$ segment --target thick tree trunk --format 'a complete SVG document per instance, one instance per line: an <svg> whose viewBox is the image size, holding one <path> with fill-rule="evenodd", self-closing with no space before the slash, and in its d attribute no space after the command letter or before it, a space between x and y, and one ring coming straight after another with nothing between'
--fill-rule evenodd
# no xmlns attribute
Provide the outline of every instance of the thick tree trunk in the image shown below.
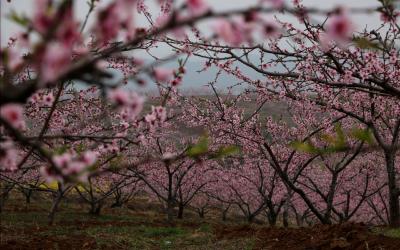
<svg viewBox="0 0 400 250"><path fill-rule="evenodd" d="M284 227L287 228L289 226L288 215L288 210L285 208L282 214L282 218Z"/></svg>
<svg viewBox="0 0 400 250"><path fill-rule="evenodd" d="M254 214L249 214L247 217L247 222L249 223L253 223L255 216Z"/></svg>
<svg viewBox="0 0 400 250"><path fill-rule="evenodd" d="M225 221L227 220L227 214L229 210L230 206L229 206L225 209L223 209L222 214L222 220Z"/></svg>
<svg viewBox="0 0 400 250"><path fill-rule="evenodd" d="M173 201L169 200L167 203L167 218L168 222L172 222L174 217L174 206Z"/></svg>
<svg viewBox="0 0 400 250"><path fill-rule="evenodd" d="M5 190L0 194L0 213L1 213L7 200L8 200L9 194L13 188L14 186L14 184L10 185L4 185L4 189L3 187L1 188Z"/></svg>
<svg viewBox="0 0 400 250"><path fill-rule="evenodd" d="M399 190L397 186L396 180L395 159L395 151L391 151L389 152L385 152L386 168L387 168L388 180L389 203L389 217L390 215L389 225L393 227L400 227L400 215L399 194Z"/></svg>
<svg viewBox="0 0 400 250"><path fill-rule="evenodd" d="M113 208L118 208L122 207L122 203L118 202L113 203L110 207Z"/></svg>
<svg viewBox="0 0 400 250"><path fill-rule="evenodd" d="M24 193L26 200L26 204L30 204L31 203L31 199L33 192L30 188L29 190L28 190L25 192Z"/></svg>
<svg viewBox="0 0 400 250"><path fill-rule="evenodd" d="M203 208L202 208L198 210L199 217L202 219L204 219L204 215L205 213Z"/></svg>
<svg viewBox="0 0 400 250"><path fill-rule="evenodd" d="M183 204L179 204L178 209L178 217L177 215L178 219L182 219L183 217L184 208Z"/></svg>
<svg viewBox="0 0 400 250"><path fill-rule="evenodd" d="M277 217L275 213L272 213L268 212L267 215L268 222L270 226L275 226L277 221Z"/></svg>
<svg viewBox="0 0 400 250"><path fill-rule="evenodd" d="M57 211L59 203L61 202L63 196L60 192L60 195L59 193L53 202L50 212L48 216L48 223L49 225L53 225L56 211Z"/></svg>
<svg viewBox="0 0 400 250"><path fill-rule="evenodd" d="M100 203L94 202L96 203L91 203L91 208L89 212L92 215L96 215L96 216L100 215L101 209L103 204L101 203Z"/></svg>

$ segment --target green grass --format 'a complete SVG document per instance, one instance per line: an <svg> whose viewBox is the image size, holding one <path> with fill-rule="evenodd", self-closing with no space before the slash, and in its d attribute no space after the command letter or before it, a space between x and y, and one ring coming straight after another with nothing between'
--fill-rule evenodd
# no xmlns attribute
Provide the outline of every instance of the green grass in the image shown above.
<svg viewBox="0 0 400 250"><path fill-rule="evenodd" d="M151 226L151 219L146 222L145 218L140 218L130 215L113 215L109 214L95 217L86 214L61 212L57 214L57 220L54 226L47 226L47 214L42 212L32 212L20 213L9 212L1 214L1 227L6 230L10 229L17 230L18 234L8 235L7 240L11 239L18 240L29 240L36 237L51 238L65 238L83 235L94 238L99 248L113 248L118 246L123 249L180 249L184 246L196 246L200 247L211 242L212 237L211 232L211 226L207 224L203 224L196 228L188 228L180 225L174 226ZM24 233L24 229L32 229L37 230L34 234L28 233Z"/></svg>
<svg viewBox="0 0 400 250"><path fill-rule="evenodd" d="M396 238L400 238L400 228L383 228L377 227L372 230L375 233L383 235L389 237Z"/></svg>
<svg viewBox="0 0 400 250"><path fill-rule="evenodd" d="M260 241L264 240L255 235L240 235L234 238L219 236L219 226L229 227L234 226L247 226L242 220L216 223L216 219L200 219L187 212L187 217L182 220L175 220L172 225L165 220L165 215L157 210L151 210L145 209L136 211L128 209L113 209L105 208L101 216L92 216L87 213L87 207L76 204L63 204L56 216L55 225L48 226L47 212L44 204L37 202L30 205L26 211L18 207L19 200L10 200L9 209L0 214L0 245L10 240L18 242L25 242L29 245L39 239L46 239L56 247L70 241L82 239L86 242L94 241L95 245L90 249L137 249L141 250L152 249L186 249L190 250L209 249L215 249L250 250L256 248ZM375 227L372 231L376 234L381 234L385 236L400 238L400 229L392 229L381 227ZM17 207L18 211L13 210Z"/></svg>

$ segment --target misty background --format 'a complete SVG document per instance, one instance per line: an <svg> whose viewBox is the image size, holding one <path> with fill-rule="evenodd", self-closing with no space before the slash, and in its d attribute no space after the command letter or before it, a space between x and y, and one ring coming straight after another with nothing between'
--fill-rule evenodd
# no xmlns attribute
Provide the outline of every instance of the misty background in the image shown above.
<svg viewBox="0 0 400 250"><path fill-rule="evenodd" d="M190 94L200 94L208 92L207 83L213 81L218 70L214 67L202 73L198 73L204 66L205 61L192 56L186 65L187 72L184 77L180 89ZM0 0L1 16L1 48L5 47L9 38L15 36L18 32L22 31L21 27L10 20L7 16L12 10L25 15L30 16L34 14L35 0L11 0L11 3L6 0ZM325 10L329 10L338 6L349 7L375 8L379 6L378 0L305 0L303 2L306 7L312 7ZM215 12L249 8L257 3L260 0L207 0L208 3ZM372 14L352 14L352 19L358 30L366 28L371 29L379 27L379 13ZM227 87L241 82L230 75L223 73L217 81L217 88L225 91ZM77 19L83 20L89 9L89 7L86 0L76 0L74 6ZM149 78L146 79L150 82L143 88L132 84L128 84L128 88L134 88L141 92L153 92L156 88ZM260 79L261 75L248 67L240 67L241 71L253 80ZM161 57L166 57L171 54L170 48L165 46L161 46L151 52ZM291 23L296 26L300 25L296 18L290 15L277 13L276 16L280 19ZM146 1L149 5L150 11L154 19L158 17L159 7L154 1ZM210 21L203 21L198 24L199 29L205 34L211 34ZM149 22L141 15L137 15L135 21L137 26L147 26ZM140 52L134 55L147 61L154 60L147 53ZM175 60L164 64L165 67L177 68L178 64ZM92 26L95 15L91 15L85 30L88 31ZM97 7L100 8L113 0L101 0ZM324 16L313 16L313 20L324 21ZM240 92L245 86L235 88L235 92ZM176 1L177 6L182 5L183 0ZM286 0L287 4L290 5L291 1Z"/></svg>

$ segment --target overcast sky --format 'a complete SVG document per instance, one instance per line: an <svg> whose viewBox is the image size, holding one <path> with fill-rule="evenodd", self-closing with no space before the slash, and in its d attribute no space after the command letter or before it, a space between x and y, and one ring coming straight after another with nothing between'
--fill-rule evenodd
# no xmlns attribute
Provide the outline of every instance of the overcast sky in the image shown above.
<svg viewBox="0 0 400 250"><path fill-rule="evenodd" d="M29 16L33 13L35 0L13 0L9 3L5 0L0 0L1 8L1 46L5 45L9 37L15 34L20 30L18 26L6 18L6 16L12 9L20 13L24 13ZM372 7L380 5L377 0L304 0L304 5L311 7L317 7L323 9L329 9L336 6L361 7ZM208 0L208 2L212 7L216 11L226 10L230 9L247 8L257 3L259 0ZM378 15L353 15L353 18L358 27L362 28L366 25L372 28L377 26L379 19ZM82 19L85 15L88 9L88 7L85 0L76 0L75 3L76 14L78 18ZM150 5L152 12L156 15L158 8L154 5ZM112 0L101 0L101 5L105 5ZM140 24L143 24L144 20L140 18L136 21ZM148 2L152 3L156 2L148 0ZM177 2L183 2L181 0ZM286 0L290 3L290 1Z"/></svg>
<svg viewBox="0 0 400 250"><path fill-rule="evenodd" d="M6 16L12 9L18 12L24 13L29 16L33 14L35 0L13 0L9 3L5 0L0 0L1 6L1 43L2 47L6 45L9 37L14 35L21 30L17 25L9 21ZM203 62L191 59L187 66L187 73L184 78L183 88L191 89L195 89L214 79L215 75L209 72L200 74L196 72L202 68ZM303 0L304 4L308 7L315 7L323 9L331 9L337 6L358 7L376 7L380 5L377 0ZM249 8L260 0L208 0L214 11L220 11L232 9L238 9ZM379 26L379 18L378 14L370 15L362 14L364 15L352 15L353 20L358 28L363 28L367 26L372 29ZM75 8L77 17L83 19L88 10L88 6L85 0L75 0ZM228 75L222 75L217 86L224 87L235 84L237 80ZM160 45L156 52L158 56L165 56L169 54L170 50ZM243 69L249 77L258 79L259 75L248 69ZM151 5L151 11L156 18L159 8L155 5ZM298 22L296 18L285 16L286 20L296 25ZM138 18L137 22L139 27L146 24L145 18ZM209 23L204 23L199 26L205 31L209 30ZM112 0L101 0L101 6L108 3ZM143 58L150 58L145 54L139 54ZM151 85L145 91L155 86ZM154 3L154 1L146 0L146 1ZM178 0L179 3L184 0ZM89 20L89 28L91 22Z"/></svg>

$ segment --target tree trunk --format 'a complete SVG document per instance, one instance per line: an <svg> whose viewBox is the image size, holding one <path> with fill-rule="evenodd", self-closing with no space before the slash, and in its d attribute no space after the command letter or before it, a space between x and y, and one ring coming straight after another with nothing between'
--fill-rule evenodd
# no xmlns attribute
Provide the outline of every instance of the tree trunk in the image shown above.
<svg viewBox="0 0 400 250"><path fill-rule="evenodd" d="M251 214L247 216L247 222L249 223L253 223L255 217L254 214Z"/></svg>
<svg viewBox="0 0 400 250"><path fill-rule="evenodd" d="M110 207L113 208L118 208L122 207L122 203L118 202L113 203Z"/></svg>
<svg viewBox="0 0 400 250"><path fill-rule="evenodd" d="M277 217L275 213L267 212L267 216L268 222L270 226L274 226L276 225Z"/></svg>
<svg viewBox="0 0 400 250"><path fill-rule="evenodd" d="M172 222L173 221L174 213L174 206L173 201L169 200L167 203L167 218L168 222Z"/></svg>
<svg viewBox="0 0 400 250"><path fill-rule="evenodd" d="M63 195L60 193L59 193L53 202L50 212L48 216L48 223L49 225L53 225L54 221L55 214L57 210L58 206L62 199Z"/></svg>
<svg viewBox="0 0 400 250"><path fill-rule="evenodd" d="M0 213L1 213L7 200L9 196L9 194L13 188L15 186L13 185L5 185L4 188L4 193L3 191L0 195Z"/></svg>
<svg viewBox="0 0 400 250"><path fill-rule="evenodd" d="M386 168L387 168L388 180L389 203L389 225L392 227L400 227L400 215L399 196L399 192L396 181L395 160L395 155L396 151L392 151L388 152L385 152Z"/></svg>
<svg viewBox="0 0 400 250"><path fill-rule="evenodd" d="M178 209L178 217L177 215L178 219L182 219L183 217L184 208L183 204L179 204Z"/></svg>
<svg viewBox="0 0 400 250"><path fill-rule="evenodd" d="M227 214L229 210L230 206L229 206L225 209L223 209L222 214L222 220L225 221L227 220Z"/></svg>
<svg viewBox="0 0 400 250"><path fill-rule="evenodd" d="M200 218L203 219L204 217L205 212L204 208L200 208L199 210L198 208L198 213Z"/></svg>
<svg viewBox="0 0 400 250"><path fill-rule="evenodd" d="M95 203L91 203L91 208L89 212L91 215L95 215L96 216L100 215L101 210L102 206L102 203L94 202Z"/></svg>
<svg viewBox="0 0 400 250"><path fill-rule="evenodd" d="M282 218L284 227L287 228L289 226L288 217L288 210L285 208L282 214Z"/></svg>
<svg viewBox="0 0 400 250"><path fill-rule="evenodd" d="M30 204L31 202L31 197L33 193L33 192L30 188L26 193L24 192L26 200L26 204Z"/></svg>

